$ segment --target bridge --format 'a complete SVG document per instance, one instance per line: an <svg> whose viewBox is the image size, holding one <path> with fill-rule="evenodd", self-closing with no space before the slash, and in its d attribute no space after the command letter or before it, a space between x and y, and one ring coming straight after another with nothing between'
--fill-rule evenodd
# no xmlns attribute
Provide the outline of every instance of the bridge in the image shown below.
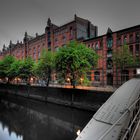
<svg viewBox="0 0 140 140"><path fill-rule="evenodd" d="M77 140L140 140L140 79L136 78L134 78L125 83L119 88L115 91L113 95L107 100L95 114L89 122L76 139Z"/></svg>

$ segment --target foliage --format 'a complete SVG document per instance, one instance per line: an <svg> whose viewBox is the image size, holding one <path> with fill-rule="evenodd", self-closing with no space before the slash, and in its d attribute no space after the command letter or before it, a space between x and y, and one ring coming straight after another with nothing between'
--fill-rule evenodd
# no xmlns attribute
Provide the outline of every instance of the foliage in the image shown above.
<svg viewBox="0 0 140 140"><path fill-rule="evenodd" d="M8 79L8 83L10 79L9 73L9 70L12 64L14 63L15 59L13 56L8 55L4 57L0 62L0 77L2 78L6 78L7 76Z"/></svg>
<svg viewBox="0 0 140 140"><path fill-rule="evenodd" d="M81 43L75 42L77 41L73 41L66 45L66 47L60 48L56 55L56 68L57 72L61 73L64 79L66 79L67 75L71 80L71 83L75 89L75 84L82 75L83 77L86 73L86 72L90 71L91 67L96 65L98 59L98 55L91 49L86 47L87 46Z"/></svg>
<svg viewBox="0 0 140 140"><path fill-rule="evenodd" d="M134 59L132 55L129 50L128 46L126 45L122 46L120 48L113 52L113 61L116 66L116 72L117 76L116 74L117 80L117 85L118 83L118 68L120 68L121 72L121 84L124 80L123 79L123 75L122 74L123 70L127 67L135 65L134 64Z"/></svg>
<svg viewBox="0 0 140 140"><path fill-rule="evenodd" d="M120 67L121 71L122 70L127 66L131 66L134 62L134 60L132 54L131 54L127 45L125 45L115 51L113 53L113 62L117 65L115 66Z"/></svg>
<svg viewBox="0 0 140 140"><path fill-rule="evenodd" d="M81 85L86 86L90 86L91 84L90 80L88 79L86 75L85 75L82 82L81 81Z"/></svg>
<svg viewBox="0 0 140 140"><path fill-rule="evenodd" d="M21 60L15 60L11 65L8 71L8 76L10 79L14 79L14 78L19 76L20 74L20 70L22 62Z"/></svg>
<svg viewBox="0 0 140 140"><path fill-rule="evenodd" d="M45 49L43 50L42 51L41 56L39 61L38 62L34 67L34 71L35 75L36 75L43 80L47 82L46 85L48 86L50 81L51 75L55 67L55 53L50 51L46 51Z"/></svg>
<svg viewBox="0 0 140 140"><path fill-rule="evenodd" d="M3 60L0 60L0 78L5 78L6 77L6 73L5 73Z"/></svg>
<svg viewBox="0 0 140 140"><path fill-rule="evenodd" d="M30 82L28 81L27 80L29 80L32 75L33 75L33 71L32 71L34 64L34 62L31 57L27 57L26 59L21 61L20 64L19 73L19 77L26 80L26 83L27 82Z"/></svg>

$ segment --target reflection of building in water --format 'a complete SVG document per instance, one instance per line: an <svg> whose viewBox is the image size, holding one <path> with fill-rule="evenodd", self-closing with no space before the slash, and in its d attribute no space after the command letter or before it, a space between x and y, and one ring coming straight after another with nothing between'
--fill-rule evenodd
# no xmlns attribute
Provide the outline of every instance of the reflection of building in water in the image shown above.
<svg viewBox="0 0 140 140"><path fill-rule="evenodd" d="M0 122L0 132L1 136L0 134L0 140L2 137L2 140L12 140L10 139L17 140L23 140L23 136L22 136L18 134L13 131L11 131L11 129L3 124L3 123Z"/></svg>
<svg viewBox="0 0 140 140"><path fill-rule="evenodd" d="M46 140L47 137L49 140L57 138L57 140L63 140L63 138L67 138L65 139L70 140L74 137L76 137L76 131L79 129L81 129L85 126L78 125L78 124L75 118L77 117L71 114L73 112L65 114L67 111L65 112L66 109L62 111L60 109L60 114L58 108L53 110L52 106L49 110L49 108L37 107L36 111L33 103L28 103L33 105L31 105L34 109L29 108L28 105L29 104L19 105L12 103L6 102L2 100L2 104L6 104L4 106L0 105L4 108L4 110L2 114L0 114L0 122L1 120L3 126L7 126L9 132L15 132L17 136L18 135L22 135L23 136L23 140L37 140L41 138L41 140ZM87 123L86 121L85 124Z"/></svg>

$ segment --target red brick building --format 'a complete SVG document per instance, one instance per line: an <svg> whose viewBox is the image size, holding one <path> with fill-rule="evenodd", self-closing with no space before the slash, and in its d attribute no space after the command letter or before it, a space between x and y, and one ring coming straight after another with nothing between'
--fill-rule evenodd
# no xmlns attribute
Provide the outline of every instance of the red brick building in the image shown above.
<svg viewBox="0 0 140 140"><path fill-rule="evenodd" d="M50 18L48 19L44 34L40 35L39 36L36 32L36 36L34 37L29 36L26 31L22 42L17 41L17 43L13 44L11 40L10 43L8 47L7 48L4 44L2 51L0 53L0 59L7 55L12 55L16 57L18 59L23 59L29 56L33 58L33 60L37 61L39 59L41 51L44 47L47 50L56 51L60 48L58 47L64 47L69 41L74 40L80 41L84 43L89 47L94 49L100 56L102 56L98 61L98 66L92 70L90 74L89 72L90 78L91 80L94 85L104 85L102 86L121 84L119 83L120 81L121 73L118 69L118 77L116 73L116 68L113 64L112 59L112 51L124 45L124 43L128 45L130 49L130 51L133 55L135 59L140 60L140 25L139 25L125 29L114 32L113 33L109 27L107 33L101 36L97 36L98 34L98 30L97 26L95 26L89 21L85 19L78 17L75 15L73 20L61 26L56 25L51 22ZM124 70L125 80L126 80L134 76L136 72L136 68L132 67L134 68L127 68Z"/></svg>
<svg viewBox="0 0 140 140"><path fill-rule="evenodd" d="M92 70L91 75L91 79L93 82L93 83L101 85L116 85L121 84L125 81L135 76L136 74L136 68L140 67L140 25L139 25L132 27L117 31L114 32L113 33L109 27L108 30L106 34L93 38L82 41L89 47L94 49L101 57L98 61L98 65L96 69ZM138 61L138 65L130 68L131 67L126 68L122 71L121 72L118 68L116 71L116 67L117 66L113 65L112 56L112 52L118 48L124 45L125 44L129 45L129 49L133 56L136 61Z"/></svg>
<svg viewBox="0 0 140 140"><path fill-rule="evenodd" d="M39 57L42 49L45 48L48 50L55 51L57 51L58 48L61 47L65 46L69 41L74 40L84 40L90 38L96 37L97 35L97 26L92 25L91 22L85 19L78 17L75 15L73 20L72 21L61 26L58 26L52 23L49 17L49 19L48 19L44 34L40 35L39 36L36 32L36 36L34 37L28 35L26 31L23 40L23 42L18 42L15 44L11 43L13 42L11 40L10 43L8 47L7 48L4 44L2 51L0 53L0 58L3 58L3 56L8 55L12 55L19 59L23 59L28 56L31 56L34 60L38 60Z"/></svg>

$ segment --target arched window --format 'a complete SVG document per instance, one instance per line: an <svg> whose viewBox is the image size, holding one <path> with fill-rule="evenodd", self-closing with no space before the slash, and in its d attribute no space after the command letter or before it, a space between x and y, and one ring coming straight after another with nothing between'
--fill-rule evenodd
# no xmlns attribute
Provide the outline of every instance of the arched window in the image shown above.
<svg viewBox="0 0 140 140"><path fill-rule="evenodd" d="M99 48L98 41L95 45L95 49L98 50Z"/></svg>
<svg viewBox="0 0 140 140"><path fill-rule="evenodd" d="M133 34L130 34L129 37L129 42L132 43L133 43Z"/></svg>
<svg viewBox="0 0 140 140"><path fill-rule="evenodd" d="M139 42L140 40L140 35L138 31L136 34L136 42Z"/></svg>
<svg viewBox="0 0 140 140"><path fill-rule="evenodd" d="M88 48L90 48L90 44L88 44Z"/></svg>
<svg viewBox="0 0 140 140"><path fill-rule="evenodd" d="M125 45L127 42L127 36L125 34L124 39L123 41Z"/></svg>
<svg viewBox="0 0 140 140"><path fill-rule="evenodd" d="M113 44L113 40L111 36L110 38L107 39L107 46L108 48L112 48Z"/></svg>
<svg viewBox="0 0 140 140"><path fill-rule="evenodd" d="M121 37L118 37L117 40L117 45L120 46L121 44Z"/></svg>

